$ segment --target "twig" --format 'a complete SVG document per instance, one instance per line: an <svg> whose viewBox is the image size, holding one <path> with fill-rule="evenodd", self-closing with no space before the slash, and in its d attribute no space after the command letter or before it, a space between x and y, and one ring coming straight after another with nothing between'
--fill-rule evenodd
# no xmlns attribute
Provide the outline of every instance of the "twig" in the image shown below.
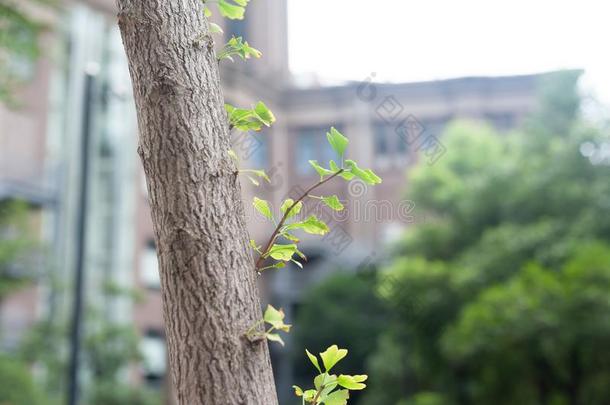
<svg viewBox="0 0 610 405"><path fill-rule="evenodd" d="M285 212L282 218L278 224L266 245L259 257L257 261L255 266L255 270L260 273L262 266L267 255L273 244L279 235L280 231L288 217L289 214L292 210L298 203L303 201L312 191L333 179L341 174L345 169L340 169L329 177L325 179L320 181L312 186L303 193Z"/></svg>

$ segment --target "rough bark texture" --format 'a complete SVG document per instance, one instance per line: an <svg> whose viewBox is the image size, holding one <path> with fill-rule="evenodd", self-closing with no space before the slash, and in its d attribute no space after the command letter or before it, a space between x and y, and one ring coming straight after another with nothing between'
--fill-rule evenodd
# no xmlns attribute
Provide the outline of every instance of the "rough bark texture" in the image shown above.
<svg viewBox="0 0 610 405"><path fill-rule="evenodd" d="M159 257L165 321L171 372L180 405L227 405L248 404L273 405L277 402L267 344L251 344L242 335L261 315L252 257L249 248L240 189L235 166L227 152L230 148L229 135L217 64L203 13L201 0L118 0L119 12L118 18L130 67L138 116L140 135L139 151L146 174Z"/></svg>

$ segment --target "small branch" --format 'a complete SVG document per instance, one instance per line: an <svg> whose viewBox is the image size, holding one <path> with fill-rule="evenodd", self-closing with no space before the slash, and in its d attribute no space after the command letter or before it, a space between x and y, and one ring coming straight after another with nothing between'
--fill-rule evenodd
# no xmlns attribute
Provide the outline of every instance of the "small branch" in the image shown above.
<svg viewBox="0 0 610 405"><path fill-rule="evenodd" d="M261 268L266 256L273 245L287 219L289 214L292 210L298 203L303 201L312 191L333 179L341 174L345 169L341 169L329 177L325 179L320 181L312 186L303 193L285 212L282 218L278 224L266 245L258 259L255 266L255 270L260 273L262 269Z"/></svg>

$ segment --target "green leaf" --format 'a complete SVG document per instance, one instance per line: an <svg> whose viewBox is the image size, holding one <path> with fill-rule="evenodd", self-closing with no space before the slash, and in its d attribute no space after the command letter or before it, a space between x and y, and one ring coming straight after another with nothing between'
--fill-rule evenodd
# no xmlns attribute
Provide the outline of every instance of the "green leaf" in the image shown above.
<svg viewBox="0 0 610 405"><path fill-rule="evenodd" d="M206 18L210 18L212 15L212 13L210 9L208 8L210 7L204 6L204 14Z"/></svg>
<svg viewBox="0 0 610 405"><path fill-rule="evenodd" d="M290 211L286 218L288 219L294 216L299 214L302 208L303 204L302 202L298 202ZM280 209L283 214L285 214L288 209L294 204L294 200L290 199L286 199L283 203Z"/></svg>
<svg viewBox="0 0 610 405"><path fill-rule="evenodd" d="M323 388L327 389L330 385L330 390L334 389L337 386L336 377L335 375L331 375L326 372L319 375L314 378L314 384L315 388L319 390Z"/></svg>
<svg viewBox="0 0 610 405"><path fill-rule="evenodd" d="M284 346L285 344L283 340L279 334L275 333L265 333L265 336L268 340L277 342Z"/></svg>
<svg viewBox="0 0 610 405"><path fill-rule="evenodd" d="M289 332L291 326L284 323L285 314L282 309L278 310L269 304L263 316L264 321L272 326L276 329L281 330L285 332Z"/></svg>
<svg viewBox="0 0 610 405"><path fill-rule="evenodd" d="M306 353L311 362L318 371L320 373L322 373L317 357L311 353L306 349Z"/></svg>
<svg viewBox="0 0 610 405"><path fill-rule="evenodd" d="M293 385L292 387L295 391L295 395L299 397L303 396L304 392L303 391L299 386Z"/></svg>
<svg viewBox="0 0 610 405"><path fill-rule="evenodd" d="M300 239L291 234L290 234L286 232L281 232L280 235L289 240L296 243L300 242Z"/></svg>
<svg viewBox="0 0 610 405"><path fill-rule="evenodd" d="M327 134L327 138L329 143L335 152L341 157L343 157L346 148L349 142L348 139L337 130L333 126Z"/></svg>
<svg viewBox="0 0 610 405"><path fill-rule="evenodd" d="M322 403L326 405L347 405L347 401L349 398L349 391L347 390L337 390L326 397L324 401Z"/></svg>
<svg viewBox="0 0 610 405"><path fill-rule="evenodd" d="M320 354L326 371L328 372L342 359L346 356L348 352L347 349L339 349L337 345L333 345L324 352Z"/></svg>
<svg viewBox="0 0 610 405"><path fill-rule="evenodd" d="M328 226L323 222L318 219L315 215L311 215L304 221L293 223L288 225L283 229L286 231L296 229L300 229L310 234L317 235L324 235L329 232Z"/></svg>
<svg viewBox="0 0 610 405"><path fill-rule="evenodd" d="M326 197L322 197L322 200L327 206L336 211L342 211L344 208L344 206L340 201L336 195L332 195L334 196Z"/></svg>
<svg viewBox="0 0 610 405"><path fill-rule="evenodd" d="M275 116L273 114L267 107L263 102L258 102L255 107L254 111L264 124L268 126L271 126L276 120Z"/></svg>
<svg viewBox="0 0 610 405"><path fill-rule="evenodd" d="M210 22L210 31L212 34L219 33L223 33L223 31L221 27L217 24L212 22Z"/></svg>
<svg viewBox="0 0 610 405"><path fill-rule="evenodd" d="M218 0L218 7L221 14L223 16L230 19L236 19L240 20L244 18L245 12L245 6L247 5L247 1L241 0L233 0L233 2L237 4L233 4L228 0Z"/></svg>
<svg viewBox="0 0 610 405"><path fill-rule="evenodd" d="M317 391L313 389L311 389L303 392L303 397L306 402L313 402L313 400L315 397L317 393Z"/></svg>
<svg viewBox="0 0 610 405"><path fill-rule="evenodd" d="M245 173L250 173L263 179L270 183L271 181L267 174L266 174L264 170L244 169L242 170L240 170L240 172Z"/></svg>
<svg viewBox="0 0 610 405"><path fill-rule="evenodd" d="M345 179L346 180L352 180L355 176L351 173L347 171L342 171L339 176ZM332 160L329 162L331 170L336 173L340 170L340 169L336 163Z"/></svg>
<svg viewBox="0 0 610 405"><path fill-rule="evenodd" d="M309 160L309 164L313 167L320 176L322 178L327 175L331 175L335 173L331 171L320 166L316 160Z"/></svg>
<svg viewBox="0 0 610 405"><path fill-rule="evenodd" d="M366 169L366 170L359 168L356 162L352 160L346 160L345 163L347 168L351 173L364 182L370 185L380 184L383 181L370 169Z"/></svg>
<svg viewBox="0 0 610 405"><path fill-rule="evenodd" d="M279 244L274 244L270 250L269 249L268 256L269 256L276 260L289 261L292 257L298 250L296 244L289 244L285 245Z"/></svg>
<svg viewBox="0 0 610 405"><path fill-rule="evenodd" d="M267 218L271 220L273 220L273 216L271 210L267 201L259 199L258 197L254 197L253 204L253 205L257 211Z"/></svg>
<svg viewBox="0 0 610 405"><path fill-rule="evenodd" d="M362 382L367 380L368 376L366 375L353 375L355 376L347 375L339 375L337 381L339 385L350 390L361 390L367 387L363 383Z"/></svg>

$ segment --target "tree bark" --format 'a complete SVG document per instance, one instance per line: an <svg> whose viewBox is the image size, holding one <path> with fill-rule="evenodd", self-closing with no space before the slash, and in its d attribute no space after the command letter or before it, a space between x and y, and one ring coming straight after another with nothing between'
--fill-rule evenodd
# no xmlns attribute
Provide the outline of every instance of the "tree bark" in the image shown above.
<svg viewBox="0 0 610 405"><path fill-rule="evenodd" d="M145 170L159 259L165 323L171 372L179 405L254 405L275 405L277 401L267 343L251 344L242 334L262 316L253 262L249 246L237 169L229 155L230 139L217 63L200 0L118 0L118 18L132 78L140 135L138 150Z"/></svg>

